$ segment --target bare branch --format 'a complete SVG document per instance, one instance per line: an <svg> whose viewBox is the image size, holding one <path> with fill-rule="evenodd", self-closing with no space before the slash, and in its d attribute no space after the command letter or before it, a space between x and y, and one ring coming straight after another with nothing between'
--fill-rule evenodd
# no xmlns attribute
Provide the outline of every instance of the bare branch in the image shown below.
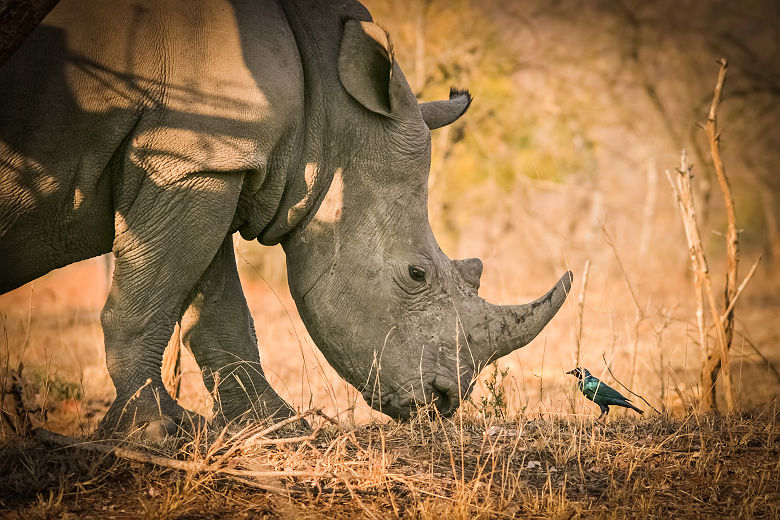
<svg viewBox="0 0 780 520"><path fill-rule="evenodd" d="M732 301L735 299L737 290L737 273L739 258L738 237L733 197L720 153L719 144L720 135L717 126L717 113L722 97L722 93L725 81L727 66L727 60L723 58L719 61L720 67L712 101L705 130L709 140L712 159L716 174L723 196L727 220L726 246L727 252L727 264L726 283L724 291L724 308L729 310L724 313L726 317L725 324L718 319L718 324L723 330L720 365L723 372L723 378L726 389L725 395L728 409L732 410L734 405L730 379L729 352L733 336L734 321Z"/></svg>
<svg viewBox="0 0 780 520"><path fill-rule="evenodd" d="M692 167L689 163L684 149L681 155L681 166L677 170L676 183L667 170L666 174L679 207L687 239L691 264L695 274L694 282L697 296L697 322L704 363L702 369L702 382L704 390L701 402L716 410L715 383L719 369L723 367L723 380L727 406L729 411L733 408L733 395L728 367L728 354L725 331L715 301L698 225L690 180ZM720 358L708 349L704 319L703 296L706 296L710 312L715 326L720 347Z"/></svg>
<svg viewBox="0 0 780 520"><path fill-rule="evenodd" d="M194 473L210 473L216 476L227 477L248 485L270 492L287 496L292 492L304 490L298 486L284 487L259 481L256 479L277 479L287 477L333 478L348 479L360 479L361 475L331 473L327 472L291 470L279 471L272 470L266 471L257 471L237 469L215 464L209 464L204 460L187 461L156 455L99 442L88 442L77 438L61 435L39 427L35 432L36 437L47 444L63 447L78 449L90 452L114 456L119 458L141 463L148 464Z"/></svg>
<svg viewBox="0 0 780 520"><path fill-rule="evenodd" d="M623 265L615 245L606 228L605 224L601 221L601 228L606 241L611 248L613 252L624 280L627 288L632 298L634 304L637 317L644 317L644 313L643 313L637 297Z"/></svg>
<svg viewBox="0 0 780 520"><path fill-rule="evenodd" d="M754 263L749 272L745 278L737 289L735 294L728 306L721 316L721 320L725 322L728 318L742 292L755 273L756 270L762 258L762 255L759 255L758 259ZM733 315L731 315L731 319L733 319Z"/></svg>

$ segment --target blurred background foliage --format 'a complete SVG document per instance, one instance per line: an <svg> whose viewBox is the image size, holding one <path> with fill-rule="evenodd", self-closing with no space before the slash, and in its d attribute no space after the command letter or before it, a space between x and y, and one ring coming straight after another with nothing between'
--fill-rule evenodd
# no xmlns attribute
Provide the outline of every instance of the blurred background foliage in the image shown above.
<svg viewBox="0 0 780 520"><path fill-rule="evenodd" d="M640 232L650 184L655 182L654 206L648 226L657 227L658 210L671 211L663 170L674 167L684 146L692 154L701 198L699 209L706 225L721 231L723 222L704 133L696 124L705 121L717 70L715 60L725 55L731 61L720 125L727 170L734 185L744 246L768 254L765 266L776 270L780 256L777 209L780 201L780 177L776 172L780 151L780 134L773 128L779 114L780 79L777 32L780 23L780 3L769 1L727 2L602 0L591 2L566 1L432 0L401 2L366 0L365 5L390 33L400 62L414 91L422 101L445 97L449 85L470 88L476 99L467 116L452 127L434 133L430 189L432 220L444 245L456 249L465 229L461 218L495 215L497 200L510 197L515 205L529 205L537 190L569 191L561 188L574 186L577 193L566 210L547 217L560 232L568 233L568 248L592 234L585 228L600 219L634 228L634 241L663 242L663 234ZM646 254L649 243L633 245Z"/></svg>

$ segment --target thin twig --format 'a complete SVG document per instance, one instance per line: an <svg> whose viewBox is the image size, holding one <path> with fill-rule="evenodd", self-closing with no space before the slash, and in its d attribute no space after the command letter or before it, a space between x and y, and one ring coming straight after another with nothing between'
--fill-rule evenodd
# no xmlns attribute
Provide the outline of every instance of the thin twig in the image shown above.
<svg viewBox="0 0 780 520"><path fill-rule="evenodd" d="M759 263L762 258L761 254L751 268L749 272L736 291L728 306L720 318L725 322L729 316L742 292L748 283L755 273Z"/></svg>
<svg viewBox="0 0 780 520"><path fill-rule="evenodd" d="M233 439L233 445L226 452L222 454L219 460L225 460L238 451L246 448L259 445L267 441L266 437L270 434L290 424L299 422L309 416L317 414L315 410L309 410L300 413L272 425L250 435L245 439L239 438L246 433L240 434ZM306 440L312 440L308 436Z"/></svg>
<svg viewBox="0 0 780 520"><path fill-rule="evenodd" d="M608 244L611 248L622 275L635 307L635 317L633 325L633 332L631 340L631 357L631 368L629 384L633 385L636 372L636 367L638 356L639 328L641 324L646 318L645 313L641 307L630 280L620 258L620 256L614 243L606 228L605 224L602 221L601 225L602 231Z"/></svg>
<svg viewBox="0 0 780 520"><path fill-rule="evenodd" d="M645 398L638 394L634 392L620 382L614 375L611 370L607 361L604 353L602 353L602 357L604 361L605 365L611 376L617 383L627 391L633 395L641 399L652 409L657 413L660 414L660 412L648 402Z"/></svg>
<svg viewBox="0 0 780 520"><path fill-rule="evenodd" d="M779 383L780 381L780 372L771 361L762 354L752 341L743 334L741 336L747 343L756 354L765 362L776 378Z"/></svg>
<svg viewBox="0 0 780 520"><path fill-rule="evenodd" d="M626 272L614 243L610 235L605 226L604 222L601 222L601 228L606 241L612 250L622 275L635 307L636 314L638 318L643 318L644 314L642 310L635 292Z"/></svg>

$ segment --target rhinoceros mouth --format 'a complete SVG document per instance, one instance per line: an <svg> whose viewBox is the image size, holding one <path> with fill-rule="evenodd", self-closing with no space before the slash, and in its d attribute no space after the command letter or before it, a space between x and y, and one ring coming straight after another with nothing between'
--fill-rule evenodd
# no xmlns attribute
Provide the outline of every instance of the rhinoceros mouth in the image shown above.
<svg viewBox="0 0 780 520"><path fill-rule="evenodd" d="M416 387L402 387L408 389L392 391L384 395L377 394L371 389L366 389L361 393L364 399L372 408L398 420L408 420L416 410L427 407L430 413L437 413L443 417L451 417L459 406L462 400L470 391L471 385L460 387L454 379L437 374L425 387L424 398L419 394L419 383Z"/></svg>

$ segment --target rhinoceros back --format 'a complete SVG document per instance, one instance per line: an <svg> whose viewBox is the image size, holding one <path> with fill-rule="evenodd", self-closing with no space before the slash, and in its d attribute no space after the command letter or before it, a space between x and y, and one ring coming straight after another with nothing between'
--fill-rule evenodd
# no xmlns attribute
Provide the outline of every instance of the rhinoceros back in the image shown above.
<svg viewBox="0 0 780 520"><path fill-rule="evenodd" d="M116 218L132 203L144 182L168 187L195 173L251 172L254 184L262 184L267 158L283 133L300 118L301 75L295 42L276 2L249 2L241 8L242 20L237 20L233 3L212 0L142 1L62 0L12 57L0 67L0 203L0 294L61 266L112 250Z"/></svg>

